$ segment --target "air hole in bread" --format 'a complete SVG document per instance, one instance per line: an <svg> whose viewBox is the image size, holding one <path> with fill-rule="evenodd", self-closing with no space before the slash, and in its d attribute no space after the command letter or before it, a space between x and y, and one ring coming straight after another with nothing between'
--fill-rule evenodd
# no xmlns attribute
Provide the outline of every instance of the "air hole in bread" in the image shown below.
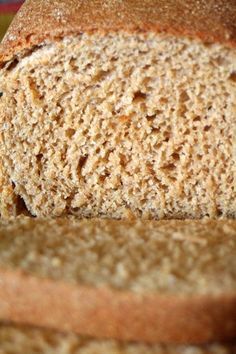
<svg viewBox="0 0 236 354"><path fill-rule="evenodd" d="M66 136L69 138L71 138L75 135L76 131L76 130L71 128L68 128L66 131Z"/></svg>
<svg viewBox="0 0 236 354"><path fill-rule="evenodd" d="M204 132L205 130L206 132L210 130L211 128L211 126L210 125L206 125L204 128Z"/></svg>
<svg viewBox="0 0 236 354"><path fill-rule="evenodd" d="M236 83L236 71L234 72L232 72L229 77L229 80L235 83Z"/></svg>
<svg viewBox="0 0 236 354"><path fill-rule="evenodd" d="M147 95L144 93L140 91L136 91L138 92L135 92L133 98L133 102L140 102L146 99Z"/></svg>
<svg viewBox="0 0 236 354"><path fill-rule="evenodd" d="M87 155L80 157L77 169L78 173L81 174L83 168L84 168L86 163L88 159L88 155Z"/></svg>
<svg viewBox="0 0 236 354"><path fill-rule="evenodd" d="M16 57L14 60L10 62L7 66L7 70L10 71L16 68L19 62L19 61Z"/></svg>

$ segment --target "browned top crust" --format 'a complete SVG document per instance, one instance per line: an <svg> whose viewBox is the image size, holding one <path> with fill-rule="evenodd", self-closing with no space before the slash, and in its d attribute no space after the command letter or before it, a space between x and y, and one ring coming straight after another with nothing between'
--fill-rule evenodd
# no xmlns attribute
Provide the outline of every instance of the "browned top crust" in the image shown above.
<svg viewBox="0 0 236 354"><path fill-rule="evenodd" d="M151 31L186 36L193 38L197 38L209 43L216 42L222 43L229 46L236 46L236 0L59 0L27 0L17 15L0 46L0 63L10 59L16 54L25 49L39 44L47 39L51 40L72 33L99 31L116 31L121 30L133 32L136 31Z"/></svg>

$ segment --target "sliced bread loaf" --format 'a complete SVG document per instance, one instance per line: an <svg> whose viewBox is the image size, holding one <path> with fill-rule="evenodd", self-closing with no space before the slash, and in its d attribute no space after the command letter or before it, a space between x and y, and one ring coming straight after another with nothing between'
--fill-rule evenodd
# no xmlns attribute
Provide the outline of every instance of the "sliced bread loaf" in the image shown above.
<svg viewBox="0 0 236 354"><path fill-rule="evenodd" d="M39 216L70 214L81 216L104 216L118 218L134 215L149 218L164 218L232 217L236 217L235 142L236 110L236 8L234 0L222 1L192 0L188 1L160 0L86 0L27 0L0 47L0 109L1 203L2 217L17 214L19 203L23 202L30 213Z"/></svg>
<svg viewBox="0 0 236 354"><path fill-rule="evenodd" d="M234 343L230 344L215 344L204 346L182 346L160 345L150 345L131 343L124 343L112 340L100 340L90 339L71 334L60 334L53 331L27 327L19 327L11 325L0 325L0 354L236 354L236 346Z"/></svg>
<svg viewBox="0 0 236 354"><path fill-rule="evenodd" d="M1 221L0 234L0 319L58 329L64 331L71 331L100 338L116 338L122 340L135 340L152 342L201 343L211 341L217 341L236 337L236 221L162 221L158 222L93 220L60 219L54 220L25 218L21 218L8 222Z"/></svg>

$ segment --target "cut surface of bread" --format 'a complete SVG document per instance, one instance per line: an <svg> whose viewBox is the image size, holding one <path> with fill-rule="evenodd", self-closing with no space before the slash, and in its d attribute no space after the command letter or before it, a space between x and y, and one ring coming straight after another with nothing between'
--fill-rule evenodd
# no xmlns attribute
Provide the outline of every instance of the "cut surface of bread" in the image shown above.
<svg viewBox="0 0 236 354"><path fill-rule="evenodd" d="M1 221L0 234L0 268L20 269L34 275L55 280L63 280L87 285L98 286L105 285L121 290L130 290L139 293L153 292L157 291L166 294L180 295L185 294L192 295L209 293L218 295L226 292L234 292L236 288L236 221L168 221L152 222L130 221L124 222L105 220L83 220L79 221L74 218L57 220L24 218L20 217L5 223Z"/></svg>
<svg viewBox="0 0 236 354"><path fill-rule="evenodd" d="M131 215L147 218L167 218L236 217L235 127L236 123L236 49L227 42L227 35L214 41L209 28L209 38L200 39L195 28L195 36L190 37L188 10L182 17L182 35L174 35L170 30L160 30L171 17L169 7L174 1L167 1L166 11L162 1L146 1L146 13L153 13L152 22L157 28L148 26L146 16L141 20L143 5L137 11L132 1L122 1L120 16L115 9L121 1L112 1L114 10L113 16L110 2L89 2L85 9L82 1L68 3L55 1L28 1L7 36L2 46L2 56L11 44L15 51L11 58L3 57L0 74L1 176L1 214L6 217L18 214L19 204L24 204L30 213L37 216L60 216L66 214L89 217L99 216L117 218L125 218ZM36 12L48 6L49 15L43 19L43 27L51 26L56 13L61 20L52 35L42 29L40 41L36 32L25 28L24 16L28 11L31 19L37 17ZM114 19L114 28L107 25L87 9L100 7ZM236 13L235 7L216 1L230 22ZM221 16L215 16L216 28L225 28L229 39L233 36L227 23L219 23ZM135 12L127 22L120 20L130 8ZM205 15L215 11L215 6L205 5ZM81 18L80 32L72 14L74 8L78 24ZM176 18L181 9L174 5L173 10ZM97 30L92 30L88 23L92 24L94 19ZM197 11L193 1L187 8ZM189 35L183 36L186 28Z"/></svg>
<svg viewBox="0 0 236 354"><path fill-rule="evenodd" d="M0 302L0 319L37 325L99 337L156 342L200 343L234 338L236 330L236 221L145 221L77 220L73 218L56 220L24 218L20 217L15 220L1 221L0 234L0 279L1 283Z"/></svg>
<svg viewBox="0 0 236 354"><path fill-rule="evenodd" d="M133 343L124 343L112 340L100 340L90 339L71 334L63 334L52 331L35 328L15 326L8 324L2 324L0 327L0 340L1 344L0 349L0 354L17 354L21 353L34 354L236 354L236 344L215 344L204 346L182 346L160 345L149 345Z"/></svg>

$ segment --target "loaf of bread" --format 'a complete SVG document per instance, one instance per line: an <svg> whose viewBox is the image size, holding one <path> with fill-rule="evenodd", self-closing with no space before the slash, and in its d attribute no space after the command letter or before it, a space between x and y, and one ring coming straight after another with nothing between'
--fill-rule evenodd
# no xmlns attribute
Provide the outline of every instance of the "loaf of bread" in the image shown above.
<svg viewBox="0 0 236 354"><path fill-rule="evenodd" d="M0 50L0 102L1 210L2 216L16 215L22 206L35 216L59 216L65 214L90 217L102 216L116 218L124 218L133 215L146 218L197 218L208 216L214 218L236 216L235 146L236 106L236 9L235 0L193 0L185 1L163 0L28 0L20 11L2 43Z"/></svg>
<svg viewBox="0 0 236 354"><path fill-rule="evenodd" d="M74 332L99 338L113 338L121 340L134 340L150 342L175 343L202 343L235 338L236 328L236 220L220 221L122 221L95 219L79 221L73 218L52 220L19 217L10 221L1 221L0 232L0 320L10 321Z"/></svg>
<svg viewBox="0 0 236 354"><path fill-rule="evenodd" d="M160 345L150 345L131 343L123 343L112 340L98 340L79 337L73 334L60 334L53 331L27 327L20 327L9 325L0 325L0 354L235 354L236 350L236 344L215 344L199 347L201 346L182 346Z"/></svg>

